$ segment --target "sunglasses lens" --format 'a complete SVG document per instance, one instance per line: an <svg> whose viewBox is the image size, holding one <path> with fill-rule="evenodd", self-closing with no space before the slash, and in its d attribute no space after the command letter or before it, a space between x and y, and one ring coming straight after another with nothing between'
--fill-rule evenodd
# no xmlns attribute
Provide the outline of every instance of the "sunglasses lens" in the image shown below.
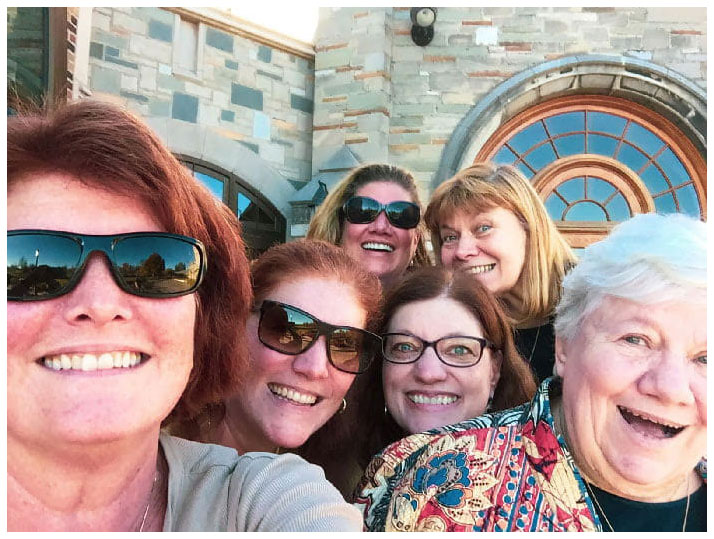
<svg viewBox="0 0 714 539"><path fill-rule="evenodd" d="M55 297L68 284L77 268L81 255L81 246L70 238L48 234L34 233L8 236L7 265L7 299L38 299Z"/></svg>
<svg viewBox="0 0 714 539"><path fill-rule="evenodd" d="M354 224L364 224L372 222L377 218L379 211L379 205L375 200L365 197L353 197L348 200L344 207L345 211L345 216L348 221Z"/></svg>
<svg viewBox="0 0 714 539"><path fill-rule="evenodd" d="M402 228L407 229L416 227L418 225L420 217L420 208L415 204L404 201L391 202L387 207L387 214L388 218L393 225Z"/></svg>
<svg viewBox="0 0 714 539"><path fill-rule="evenodd" d="M115 270L120 276L128 290L142 294L172 295L184 293L193 289L197 284L201 268L201 256L197 246L177 238L155 236L123 237L114 247Z"/></svg>
<svg viewBox="0 0 714 539"><path fill-rule="evenodd" d="M259 338L265 345L282 353L295 355L303 351L314 339L317 332L315 321L301 313L284 306L275 304L270 304L263 308L258 330Z"/></svg>

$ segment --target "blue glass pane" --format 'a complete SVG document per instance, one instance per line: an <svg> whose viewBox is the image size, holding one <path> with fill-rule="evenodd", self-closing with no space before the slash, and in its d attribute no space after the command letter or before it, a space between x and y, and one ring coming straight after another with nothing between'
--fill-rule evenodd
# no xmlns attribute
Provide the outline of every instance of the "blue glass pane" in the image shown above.
<svg viewBox="0 0 714 539"><path fill-rule="evenodd" d="M520 162L517 166L517 167L524 175L527 179L530 179L533 175L534 173L522 162Z"/></svg>
<svg viewBox="0 0 714 539"><path fill-rule="evenodd" d="M647 129L637 123L631 122L626 134L625 139L630 141L643 150L647 155L653 155L662 148L665 144L659 137Z"/></svg>
<svg viewBox="0 0 714 539"><path fill-rule="evenodd" d="M567 207L565 203L555 194L551 194L546 200L544 204L550 217L555 221L563 220L563 212Z"/></svg>
<svg viewBox="0 0 714 539"><path fill-rule="evenodd" d="M623 144L620 149L616 158L622 163L629 167L631 170L636 172L642 168L647 163L648 159L643 153L628 144Z"/></svg>
<svg viewBox="0 0 714 539"><path fill-rule="evenodd" d="M238 193L237 198L237 204L238 216L240 217L252 203L252 201L242 193Z"/></svg>
<svg viewBox="0 0 714 539"><path fill-rule="evenodd" d="M516 158L515 154L511 150L505 146L503 146L496 154L492 159L494 163L499 164L512 165Z"/></svg>
<svg viewBox="0 0 714 539"><path fill-rule="evenodd" d="M654 199L655 207L657 212L662 214L671 213L676 213L677 211L676 205L672 193L668 193Z"/></svg>
<svg viewBox="0 0 714 539"><path fill-rule="evenodd" d="M560 157L564 157L578 154L585 153L585 137L581 134L576 135L568 135L554 140L554 145L555 145Z"/></svg>
<svg viewBox="0 0 714 539"><path fill-rule="evenodd" d="M701 213L699 201L693 185L690 184L675 191L681 212L686 213L694 217L699 218Z"/></svg>
<svg viewBox="0 0 714 539"><path fill-rule="evenodd" d="M608 157L612 157L617 147L619 140L607 136L589 134L587 138L588 144L588 148L587 153L603 155Z"/></svg>
<svg viewBox="0 0 714 539"><path fill-rule="evenodd" d="M510 146L514 148L518 152L522 154L532 147L536 144L548 138L542 125L540 122L536 122L515 135L509 142Z"/></svg>
<svg viewBox="0 0 714 539"><path fill-rule="evenodd" d="M584 180L581 176L577 178L574 178L562 183L557 187L557 191L570 203L583 199L585 194L584 191Z"/></svg>
<svg viewBox="0 0 714 539"><path fill-rule="evenodd" d="M607 219L606 215L602 208L596 204L592 202L583 201L578 203L570 209L566 215L565 220L570 221L606 221Z"/></svg>
<svg viewBox="0 0 714 539"><path fill-rule="evenodd" d="M590 132L597 131L611 134L617 137L621 136L627 121L625 118L606 113L598 112L588 112L588 131Z"/></svg>
<svg viewBox="0 0 714 539"><path fill-rule="evenodd" d="M641 177L647 187L649 192L653 195L668 189L670 187L665 179L654 164L650 164L641 175Z"/></svg>
<svg viewBox="0 0 714 539"><path fill-rule="evenodd" d="M223 201L224 182L212 176L196 171L192 172L196 178L210 190L213 195L221 201Z"/></svg>
<svg viewBox="0 0 714 539"><path fill-rule="evenodd" d="M621 193L619 193L607 204L606 208L612 221L624 221L632 217L630 209L625 199Z"/></svg>
<svg viewBox="0 0 714 539"><path fill-rule="evenodd" d="M591 177L587 179L587 198L601 202L603 202L615 191L615 187L611 184L600 178Z"/></svg>
<svg viewBox="0 0 714 539"><path fill-rule="evenodd" d="M682 164L675 154L668 148L656 159L657 163L661 166L665 174L674 186L690 181L691 178Z"/></svg>
<svg viewBox="0 0 714 539"><path fill-rule="evenodd" d="M574 132L578 131L582 132L586 130L584 124L585 120L583 111L558 114L546 119L545 122L549 132L553 136L560 134Z"/></svg>
<svg viewBox="0 0 714 539"><path fill-rule="evenodd" d="M551 145L546 143L536 149L525 157L526 162L534 169L537 171L556 160L557 158Z"/></svg>

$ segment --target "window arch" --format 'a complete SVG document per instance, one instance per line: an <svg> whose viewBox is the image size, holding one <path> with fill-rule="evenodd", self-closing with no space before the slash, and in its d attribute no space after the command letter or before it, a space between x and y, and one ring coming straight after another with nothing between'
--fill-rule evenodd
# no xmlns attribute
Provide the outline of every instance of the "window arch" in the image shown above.
<svg viewBox="0 0 714 539"><path fill-rule="evenodd" d="M515 166L531 181L542 198L551 217L574 247L582 247L602 237L615 224L638 213L652 212L667 213L681 212L700 218L706 218L706 163L691 142L671 123L648 108L622 98L594 95L578 95L554 99L534 106L518 114L498 128L484 145L475 160L487 160Z"/></svg>
<svg viewBox="0 0 714 539"><path fill-rule="evenodd" d="M242 236L246 245L248 257L252 259L258 256L272 245L284 241L286 225L285 218L265 198L251 190L235 176L215 166L195 159L179 156L180 161L192 172L193 176L211 191L216 198L227 205L238 217L241 222Z"/></svg>

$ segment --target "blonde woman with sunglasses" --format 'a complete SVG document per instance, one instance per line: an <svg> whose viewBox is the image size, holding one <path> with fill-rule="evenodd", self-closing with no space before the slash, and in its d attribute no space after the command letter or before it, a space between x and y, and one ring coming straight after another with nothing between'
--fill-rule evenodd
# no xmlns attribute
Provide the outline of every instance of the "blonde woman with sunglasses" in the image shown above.
<svg viewBox="0 0 714 539"><path fill-rule="evenodd" d="M398 167L384 164L369 164L356 169L337 184L317 210L310 223L306 238L322 240L340 246L362 266L379 277L384 291L390 289L401 279L408 267L419 267L431 264L427 251L421 215L421 207L415 181L410 173Z"/></svg>

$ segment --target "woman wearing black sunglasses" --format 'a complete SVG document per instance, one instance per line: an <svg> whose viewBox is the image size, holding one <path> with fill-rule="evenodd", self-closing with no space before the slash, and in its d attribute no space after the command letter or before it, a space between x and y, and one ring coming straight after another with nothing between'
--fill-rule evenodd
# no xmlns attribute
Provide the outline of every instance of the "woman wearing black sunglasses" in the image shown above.
<svg viewBox="0 0 714 539"><path fill-rule="evenodd" d="M327 478L347 495L354 488L362 470L351 457L355 451L354 434L361 420L357 402L347 393L358 374L364 372L379 352L380 339L368 330L376 323L380 296L380 280L359 265L340 248L323 241L302 240L272 247L257 259L251 268L255 304L246 326L250 359L247 373L230 398L184 426L184 432L193 438L235 447L241 454L250 451L295 452L324 468Z"/></svg>
<svg viewBox="0 0 714 539"><path fill-rule="evenodd" d="M421 207L415 181L412 175L399 167L383 164L371 164L357 168L335 186L317 210L310 223L307 237L340 245L361 265L379 277L384 289L388 290L401 279L408 267L419 267L431 264L424 240L424 231L421 222Z"/></svg>
<svg viewBox="0 0 714 539"><path fill-rule="evenodd" d="M162 423L192 414L226 395L243 377L246 363L243 324L248 316L251 299L248 265L237 219L194 180L145 125L119 108L93 101L80 101L46 114L23 114L8 119L7 370L7 529L21 531L335 530L360 530L360 518L324 479L319 469L293 457L258 456L240 457L230 449L189 442L160 433Z"/></svg>

